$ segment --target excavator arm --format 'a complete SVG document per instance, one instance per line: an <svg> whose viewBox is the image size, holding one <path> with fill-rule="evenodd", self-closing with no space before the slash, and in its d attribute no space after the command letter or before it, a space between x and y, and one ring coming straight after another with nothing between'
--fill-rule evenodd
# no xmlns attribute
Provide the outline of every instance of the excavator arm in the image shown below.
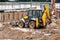
<svg viewBox="0 0 60 40"><path fill-rule="evenodd" d="M48 5L46 3L44 6L44 10L42 18L44 27L46 24L46 19L49 19L49 23L48 21L49 25L52 21L51 22L51 17Z"/></svg>
<svg viewBox="0 0 60 40"><path fill-rule="evenodd" d="M46 11L46 15L49 20L49 23L53 22L51 20L50 10L48 6L46 5L47 6Z"/></svg>
<svg viewBox="0 0 60 40"><path fill-rule="evenodd" d="M52 21L51 22L51 17L50 13L49 8L45 11L47 12L46 15L49 20L49 25Z"/></svg>

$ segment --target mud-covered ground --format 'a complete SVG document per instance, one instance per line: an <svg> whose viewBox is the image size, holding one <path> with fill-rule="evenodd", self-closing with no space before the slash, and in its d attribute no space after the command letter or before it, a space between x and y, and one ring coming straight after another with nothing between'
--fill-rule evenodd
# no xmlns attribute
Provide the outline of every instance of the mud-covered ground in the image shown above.
<svg viewBox="0 0 60 40"><path fill-rule="evenodd" d="M10 25L6 24L2 26L1 22L0 25L1 23L0 32L0 40L60 40L60 19L52 19L52 23L48 25L47 26L45 29L33 29L25 28L13 27Z"/></svg>

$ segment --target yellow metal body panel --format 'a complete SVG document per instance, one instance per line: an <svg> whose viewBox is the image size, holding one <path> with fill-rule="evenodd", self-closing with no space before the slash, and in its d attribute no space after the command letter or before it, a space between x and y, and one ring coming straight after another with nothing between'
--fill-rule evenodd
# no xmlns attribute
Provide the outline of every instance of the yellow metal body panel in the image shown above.
<svg viewBox="0 0 60 40"><path fill-rule="evenodd" d="M39 21L38 23L38 18L36 18L36 27L38 27Z"/></svg>
<svg viewBox="0 0 60 40"><path fill-rule="evenodd" d="M44 27L46 24L46 10L43 14L42 18L43 24Z"/></svg>
<svg viewBox="0 0 60 40"><path fill-rule="evenodd" d="M27 19L28 19L28 16L25 16L22 18Z"/></svg>
<svg viewBox="0 0 60 40"><path fill-rule="evenodd" d="M48 19L51 19L50 12L48 5L46 3L45 8L46 14Z"/></svg>

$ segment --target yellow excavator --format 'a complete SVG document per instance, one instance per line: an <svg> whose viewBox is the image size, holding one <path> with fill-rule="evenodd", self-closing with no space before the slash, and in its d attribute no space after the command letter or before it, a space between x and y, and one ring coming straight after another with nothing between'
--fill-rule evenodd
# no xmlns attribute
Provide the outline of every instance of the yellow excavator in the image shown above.
<svg viewBox="0 0 60 40"><path fill-rule="evenodd" d="M39 9L32 9L28 10L27 15L22 18L22 19L15 21L15 24L13 25L17 25L22 28L23 27L28 27L34 29L32 28L37 28L42 26L43 27L45 28L47 24L46 20L49 19L49 20L51 24L51 17L48 5L46 3L44 6L44 10L43 13L41 9L37 10ZM13 24L13 23L12 22L12 24Z"/></svg>
<svg viewBox="0 0 60 40"><path fill-rule="evenodd" d="M47 24L46 20L49 19L49 20L51 24L51 17L48 5L46 3L44 6L44 11L42 13L42 10L38 9L40 10L34 9L28 10L27 15L28 16L24 16L21 20L20 18L19 24L19 27L25 27L36 28L40 26L44 27L45 28Z"/></svg>

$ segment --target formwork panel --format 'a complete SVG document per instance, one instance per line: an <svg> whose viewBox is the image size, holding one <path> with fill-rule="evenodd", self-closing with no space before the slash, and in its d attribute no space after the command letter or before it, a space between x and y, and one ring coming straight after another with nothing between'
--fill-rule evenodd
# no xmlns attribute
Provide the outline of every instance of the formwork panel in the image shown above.
<svg viewBox="0 0 60 40"><path fill-rule="evenodd" d="M60 19L60 11L57 11L56 17Z"/></svg>
<svg viewBox="0 0 60 40"><path fill-rule="evenodd" d="M10 16L10 20L13 20L14 18L14 13L12 12L9 13Z"/></svg>
<svg viewBox="0 0 60 40"><path fill-rule="evenodd" d="M8 15L8 13L4 13L5 17L5 20L3 21L7 22L9 20Z"/></svg>
<svg viewBox="0 0 60 40"><path fill-rule="evenodd" d="M19 13L19 18L20 20L23 16L23 12L21 10Z"/></svg>
<svg viewBox="0 0 60 40"><path fill-rule="evenodd" d="M1 18L2 17L0 12L0 21L0 23L2 19Z"/></svg>
<svg viewBox="0 0 60 40"><path fill-rule="evenodd" d="M4 12L0 13L0 22L5 22L10 21L14 19L20 19L27 15L27 11L18 11L14 12Z"/></svg>
<svg viewBox="0 0 60 40"><path fill-rule="evenodd" d="M19 19L19 13L18 12L14 12L14 19Z"/></svg>
<svg viewBox="0 0 60 40"><path fill-rule="evenodd" d="M4 19L4 13L1 13L1 20L3 23Z"/></svg>

